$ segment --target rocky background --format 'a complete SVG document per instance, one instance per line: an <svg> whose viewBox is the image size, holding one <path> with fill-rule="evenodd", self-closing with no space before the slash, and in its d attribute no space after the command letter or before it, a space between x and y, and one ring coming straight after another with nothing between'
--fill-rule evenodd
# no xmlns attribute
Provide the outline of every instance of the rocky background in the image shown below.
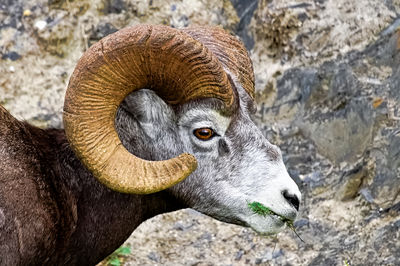
<svg viewBox="0 0 400 266"><path fill-rule="evenodd" d="M140 23L164 24L180 27L196 24L218 25L240 36L251 53L255 69L258 110L256 119L268 139L281 147L288 170L304 192L301 212L295 226L304 243L292 231L287 230L271 238L260 237L248 229L219 222L191 210L186 210L159 216L144 223L136 230L121 250L102 264L150 265L400 265L400 32L400 0L220 0L192 0L170 1L148 0L0 0L0 102L17 117L42 127L62 127L61 119L63 99L68 79L82 52L99 39L123 27Z"/></svg>

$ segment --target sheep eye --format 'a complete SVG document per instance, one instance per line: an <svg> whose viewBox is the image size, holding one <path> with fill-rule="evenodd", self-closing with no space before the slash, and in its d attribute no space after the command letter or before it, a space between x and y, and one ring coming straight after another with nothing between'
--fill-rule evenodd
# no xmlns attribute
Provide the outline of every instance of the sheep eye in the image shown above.
<svg viewBox="0 0 400 266"><path fill-rule="evenodd" d="M198 139L205 141L206 140L210 140L214 135L215 137L215 132L210 128L199 128L194 130L193 133Z"/></svg>

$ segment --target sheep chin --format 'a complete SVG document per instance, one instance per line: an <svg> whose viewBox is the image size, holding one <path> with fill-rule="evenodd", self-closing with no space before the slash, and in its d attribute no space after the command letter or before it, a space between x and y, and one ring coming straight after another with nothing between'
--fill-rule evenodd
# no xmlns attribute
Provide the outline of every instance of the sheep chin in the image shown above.
<svg viewBox="0 0 400 266"><path fill-rule="evenodd" d="M247 218L248 221L246 221L247 225L258 234L264 236L272 236L277 234L283 230L286 226L286 225L278 216L274 215L262 216L254 214Z"/></svg>

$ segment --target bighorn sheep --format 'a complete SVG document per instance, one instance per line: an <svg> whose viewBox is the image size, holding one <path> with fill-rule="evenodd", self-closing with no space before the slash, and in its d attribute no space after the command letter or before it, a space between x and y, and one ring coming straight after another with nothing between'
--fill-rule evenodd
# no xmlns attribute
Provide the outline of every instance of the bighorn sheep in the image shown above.
<svg viewBox="0 0 400 266"><path fill-rule="evenodd" d="M285 223L275 215L261 216L254 213L248 208L248 202L258 201L286 219L294 220L299 207L300 193L296 185L287 172L279 149L267 141L251 119L251 114L255 112L254 95L254 79L252 65L244 46L234 37L218 28L206 27L175 29L164 26L141 25L123 29L103 39L88 49L79 61L69 83L65 98L64 113L64 130L50 129L43 130L16 120L0 105L0 265L25 265L62 264L81 265L97 263L122 244L137 226L145 220L158 214L189 207L225 222L248 226L261 233L266 234L277 232Z"/></svg>

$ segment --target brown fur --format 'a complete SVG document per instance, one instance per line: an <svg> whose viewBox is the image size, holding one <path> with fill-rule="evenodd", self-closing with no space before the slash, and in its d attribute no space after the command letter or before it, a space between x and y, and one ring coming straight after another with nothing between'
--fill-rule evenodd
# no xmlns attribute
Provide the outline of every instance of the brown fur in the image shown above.
<svg viewBox="0 0 400 266"><path fill-rule="evenodd" d="M62 130L42 130L16 120L0 105L0 265L91 265L97 263L122 244L125 240L140 223L156 214L184 207L166 192L162 192L147 196L129 195L114 192L99 183L81 164L71 150Z"/></svg>

